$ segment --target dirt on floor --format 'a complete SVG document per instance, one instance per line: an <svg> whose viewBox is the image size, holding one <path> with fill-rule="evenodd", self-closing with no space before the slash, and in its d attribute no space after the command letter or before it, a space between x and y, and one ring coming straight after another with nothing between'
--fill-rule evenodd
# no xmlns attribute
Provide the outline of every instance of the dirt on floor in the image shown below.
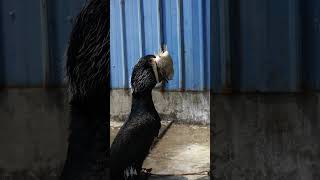
<svg viewBox="0 0 320 180"><path fill-rule="evenodd" d="M158 175L154 175L149 179L192 180L201 180L210 179L206 172L209 171L210 163L210 132L209 126L203 126L184 124L173 124L152 150L142 166L145 168L152 168L152 173ZM122 124L121 122L111 122L111 143ZM162 128L165 128L168 124L167 122L163 122ZM186 175L184 174L195 173L194 175ZM171 176L164 176L169 175Z"/></svg>

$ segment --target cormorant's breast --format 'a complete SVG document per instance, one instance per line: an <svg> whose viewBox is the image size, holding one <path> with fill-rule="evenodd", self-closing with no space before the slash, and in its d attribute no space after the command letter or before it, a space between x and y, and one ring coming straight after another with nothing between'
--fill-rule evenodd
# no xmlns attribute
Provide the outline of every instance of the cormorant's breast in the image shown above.
<svg viewBox="0 0 320 180"><path fill-rule="evenodd" d="M134 173L132 175L128 172L141 172L143 162L148 154L155 137L157 137L161 125L160 122L160 118L153 104L151 92L146 93L144 94L133 94L132 99L131 111L129 117L119 131L112 144L111 149L111 173L112 177L121 180L126 175L134 179L135 176L139 176Z"/></svg>

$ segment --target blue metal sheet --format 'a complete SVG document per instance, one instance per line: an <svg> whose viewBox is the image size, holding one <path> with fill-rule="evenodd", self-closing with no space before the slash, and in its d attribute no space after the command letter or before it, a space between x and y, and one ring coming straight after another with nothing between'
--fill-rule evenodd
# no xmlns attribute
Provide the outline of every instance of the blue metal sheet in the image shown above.
<svg viewBox="0 0 320 180"><path fill-rule="evenodd" d="M168 83L165 89L174 90L184 89L189 90L201 90L211 87L217 92L228 90L247 92L297 92L305 89L320 90L320 53L319 49L320 43L320 2L313 0L301 4L298 0L286 0L280 2L276 0L265 0L257 2L253 0L242 1L228 0L223 1L163 0L111 0L111 82L113 88L128 88L132 69L138 58L144 55L156 52L162 44L167 44L173 58L176 72L173 80ZM0 1L0 84L8 86L41 86L44 80L41 52L41 42L40 5L39 1L33 0L27 3L22 1L13 0L11 1ZM63 56L73 19L82 6L85 0L74 0L66 2L62 0L48 1L48 19L50 58L49 85L60 85L63 80Z"/></svg>
<svg viewBox="0 0 320 180"><path fill-rule="evenodd" d="M181 2L180 4L176 4L180 2L180 1L163 0L163 9L162 7L163 13L163 28L164 42L166 42L172 56L175 70L175 73L172 81L168 84L167 85L168 88L176 88L178 87L174 85L179 85L178 88L183 88L183 75L181 74L184 70L180 69L183 66L181 65L182 61L182 44L183 40L182 39L183 37L181 33L182 33L181 26L179 26L178 23L181 25L181 12Z"/></svg>
<svg viewBox="0 0 320 180"><path fill-rule="evenodd" d="M319 72L320 66L320 1L316 0L311 0L303 3L303 20L302 25L304 28L302 32L303 36L302 37L303 41L302 45L303 53L302 51L303 57L303 62L302 67L304 71L303 78L304 76L304 80L303 84L306 89L313 90L320 90L320 70Z"/></svg>
<svg viewBox="0 0 320 180"><path fill-rule="evenodd" d="M111 40L110 52L111 60L110 65L111 63L110 69L112 74L110 79L111 81L112 87L117 88L124 87L124 84L120 83L124 80L123 74L121 70L123 69L122 61L123 57L122 47L121 36L120 17L120 12L121 14L120 7L120 1L111 0L110 3L110 24L111 22L110 29L110 42Z"/></svg>
<svg viewBox="0 0 320 180"><path fill-rule="evenodd" d="M48 2L48 13L49 45L50 55L49 74L49 81L48 83L52 86L60 85L63 81L65 75L63 70L64 60L64 55L67 45L72 25L77 15L80 11L84 4L86 0L67 0L69 1L62 0L48 1Z"/></svg>
<svg viewBox="0 0 320 180"><path fill-rule="evenodd" d="M186 0L184 1L183 2L183 6L184 38L184 56L186 72L187 72L185 78L185 83L186 89L196 89L200 87L200 73L204 73L202 72L196 71L200 69L200 61L202 61L199 56L199 29L196 27L199 27L198 16L199 15L196 10L197 8L198 10L198 3L195 2L197 1L190 0Z"/></svg>
<svg viewBox="0 0 320 180"><path fill-rule="evenodd" d="M241 39L236 47L240 49L241 54L234 54L232 61L232 63L235 62L235 68L241 68L233 76L233 80L237 81L239 90L250 91L296 91L298 87L297 74L296 70L299 57L291 53L297 51L290 45L296 44L295 40L296 36L295 32L291 32L288 30L296 30L290 23L299 19L291 19L292 17L290 11L294 11L296 7L291 7L290 4L293 1L278 1L273 0L256 3L255 1L243 3L240 3L240 26L232 30L237 31L238 35ZM266 7L273 7L272 10Z"/></svg>
<svg viewBox="0 0 320 180"><path fill-rule="evenodd" d="M44 67L41 53L42 47L41 43L40 2L37 0L25 1L14 0L10 1L0 1L0 37L1 41L0 60L1 70L0 86L7 86L39 87L43 85L44 77ZM72 24L72 20L84 4L85 0L74 0L70 1L58 0L53 1L48 1L48 24L49 59L49 73L48 85L53 86L60 85L63 81L63 57L69 36Z"/></svg>
<svg viewBox="0 0 320 180"><path fill-rule="evenodd" d="M212 51L213 53L212 46L212 41L211 41L213 29L212 31L212 19L211 21L212 13L212 2L210 1L205 1L205 7L211 7L209 8L204 8L205 12L205 18L206 18L204 22L206 27L205 28L205 37L204 37L206 45L205 46L205 53L206 51L205 58L205 65L206 69L205 70L204 77L206 78L206 82L205 87L207 87L209 90L211 86L211 73L214 73L211 71L212 57Z"/></svg>
<svg viewBox="0 0 320 180"><path fill-rule="evenodd" d="M212 70L212 72L210 82L210 88L214 90L214 92L220 92L224 90L228 82L224 77L223 79L223 71L221 71L227 67L223 64L223 62L227 61L228 57L225 57L230 54L225 52L225 51L230 49L229 46L224 45L224 42L229 42L228 38L225 35L228 28L227 29L228 19L228 6L226 6L226 4L229 0L224 1L214 0L212 4L212 11L213 19L214 23L212 23L212 32L213 32L211 41L212 43L213 51L212 55L213 59L211 62L210 66Z"/></svg>
<svg viewBox="0 0 320 180"><path fill-rule="evenodd" d="M0 37L1 41L2 53L0 61L3 69L2 85L13 86L19 85L22 86L30 85L35 86L41 85L43 79L42 70L41 53L38 52L41 48L40 42L40 15L39 7L40 3L36 0L28 1L11 0L13 1L0 1L0 14L1 32Z"/></svg>
<svg viewBox="0 0 320 180"><path fill-rule="evenodd" d="M210 58L210 32L210 27L207 23L209 19L210 7L210 0L203 1L181 0L111 0L111 82L112 88L125 88L129 87L129 82L133 66L135 65L139 57L157 52L162 44L166 44L172 56L174 62L175 74L173 80L168 83L165 88L172 90L179 90L183 89L190 90L201 90L209 88Z"/></svg>
<svg viewBox="0 0 320 180"><path fill-rule="evenodd" d="M125 29L126 34L125 35L128 39L129 37L131 38L126 40L128 41L137 42L135 43L126 43L125 50L126 48L127 55L127 59L126 63L127 67L127 73L126 75L128 78L126 87L129 87L129 82L131 78L131 76L132 70L136 60L140 56L140 52L141 48L138 44L142 42L139 39L139 28L136 28L140 26L139 21L138 15L139 11L137 11L139 5L140 4L135 2L137 1L127 1L125 5L125 13L126 13L125 17L126 29L130 29L129 31ZM129 18L131 17L137 17L135 18Z"/></svg>
<svg viewBox="0 0 320 180"><path fill-rule="evenodd" d="M283 1L271 0L256 1L252 0L244 1L232 1L228 0L223 2L219 1L214 1L214 26L213 31L216 38L216 42L214 42L213 75L213 89L217 92L223 92L228 90L246 92L296 92L301 90L301 73L302 75L301 64L303 63L301 55L301 37L300 12L300 5L297 0L287 0Z"/></svg>

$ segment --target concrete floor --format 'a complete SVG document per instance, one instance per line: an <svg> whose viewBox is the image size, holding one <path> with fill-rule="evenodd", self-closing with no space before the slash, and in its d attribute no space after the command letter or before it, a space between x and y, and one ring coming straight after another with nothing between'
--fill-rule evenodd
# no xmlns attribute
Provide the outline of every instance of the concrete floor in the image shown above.
<svg viewBox="0 0 320 180"><path fill-rule="evenodd" d="M210 132L208 126L189 125L183 124L173 124L151 152L145 161L143 167L148 168L152 168L152 174L180 174L207 171L209 170L210 162ZM191 180L199 180L210 179L204 172L200 175L193 175L185 176L181 175L171 176L153 176L149 179ZM119 129L123 124L119 122L112 121L110 125L111 129L111 143ZM167 123L163 122L162 128L166 127Z"/></svg>

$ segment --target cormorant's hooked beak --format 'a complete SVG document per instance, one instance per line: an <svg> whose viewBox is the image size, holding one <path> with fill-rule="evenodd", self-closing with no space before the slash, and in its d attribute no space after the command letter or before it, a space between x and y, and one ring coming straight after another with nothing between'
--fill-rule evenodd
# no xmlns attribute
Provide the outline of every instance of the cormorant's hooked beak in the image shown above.
<svg viewBox="0 0 320 180"><path fill-rule="evenodd" d="M159 53L154 55L157 57L155 59L154 57L153 70L154 72L156 77L157 83L158 83L156 87L162 84L168 82L168 80L172 80L174 74L173 63L172 59L168 51L166 45L165 47L161 47L161 49Z"/></svg>

